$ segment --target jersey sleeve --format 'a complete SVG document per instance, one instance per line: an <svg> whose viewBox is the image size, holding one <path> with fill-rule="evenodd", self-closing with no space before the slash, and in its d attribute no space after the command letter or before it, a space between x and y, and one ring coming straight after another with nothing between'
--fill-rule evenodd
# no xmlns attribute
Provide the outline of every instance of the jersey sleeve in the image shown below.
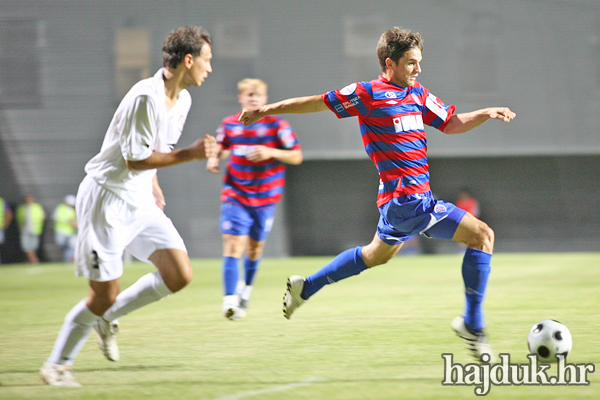
<svg viewBox="0 0 600 400"><path fill-rule="evenodd" d="M363 82L358 83L353 83L339 90L335 90L322 94L321 97L329 109L335 113L338 118L343 118L355 116L366 116L371 112L372 106L372 96L363 84Z"/></svg>
<svg viewBox="0 0 600 400"><path fill-rule="evenodd" d="M155 106L148 96L140 96L136 98L128 112L122 117L127 118L120 140L121 150L124 160L135 161L145 160L152 155L157 136L157 127Z"/></svg>
<svg viewBox="0 0 600 400"><path fill-rule="evenodd" d="M281 147L287 150L293 150L300 149L300 144L296 135L293 131L290 125L286 120L280 119L277 134L278 139L281 145Z"/></svg>
<svg viewBox="0 0 600 400"><path fill-rule="evenodd" d="M423 104L423 122L427 125L431 126L443 132L448 122L454 113L455 111L455 105L446 105L437 97L427 90L424 90L423 94L425 98Z"/></svg>
<svg viewBox="0 0 600 400"><path fill-rule="evenodd" d="M230 146L230 144L226 134L226 124L224 119L219 126L216 131L216 139L217 143L221 145L223 149L228 149Z"/></svg>

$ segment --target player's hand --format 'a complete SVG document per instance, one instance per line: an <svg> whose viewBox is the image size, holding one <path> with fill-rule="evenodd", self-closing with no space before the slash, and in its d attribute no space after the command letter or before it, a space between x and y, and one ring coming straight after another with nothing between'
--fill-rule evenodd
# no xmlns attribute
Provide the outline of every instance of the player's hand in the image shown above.
<svg viewBox="0 0 600 400"><path fill-rule="evenodd" d="M266 146L260 145L255 145L251 151L246 154L246 159L252 162L256 163L267 160L272 158L272 148Z"/></svg>
<svg viewBox="0 0 600 400"><path fill-rule="evenodd" d="M217 174L221 172L219 168L220 160L218 157L211 157L209 158L208 158L206 167L207 171Z"/></svg>
<svg viewBox="0 0 600 400"><path fill-rule="evenodd" d="M207 134L202 138L193 143L191 147L195 153L195 158L200 160L218 156L217 155L218 147L215 137Z"/></svg>
<svg viewBox="0 0 600 400"><path fill-rule="evenodd" d="M238 121L243 122L245 126L248 126L260 120L263 116L260 111L260 108L244 108L239 118L238 117Z"/></svg>
<svg viewBox="0 0 600 400"><path fill-rule="evenodd" d="M495 108L491 108L490 111L490 118L494 119L498 119L508 123L509 122L516 117L516 114L507 107L497 107Z"/></svg>

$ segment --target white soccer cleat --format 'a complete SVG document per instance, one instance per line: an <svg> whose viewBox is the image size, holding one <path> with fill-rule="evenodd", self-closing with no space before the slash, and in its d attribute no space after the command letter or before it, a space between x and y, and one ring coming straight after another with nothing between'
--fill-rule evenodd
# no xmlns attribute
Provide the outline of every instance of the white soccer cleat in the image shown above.
<svg viewBox="0 0 600 400"><path fill-rule="evenodd" d="M245 309L242 309L239 305L239 297L236 295L225 295L222 308L222 312L223 316L232 321L241 318L245 317L247 313Z"/></svg>
<svg viewBox="0 0 600 400"><path fill-rule="evenodd" d="M297 308L301 306L305 301L301 296L304 287L305 279L303 276L293 275L288 278L287 284L287 288L283 298L283 313L285 318L290 319Z"/></svg>
<svg viewBox="0 0 600 400"><path fill-rule="evenodd" d="M72 387L81 387L81 384L78 383L70 366L62 365L52 365L45 363L40 370L40 377L42 381L49 385L55 386Z"/></svg>
<svg viewBox="0 0 600 400"><path fill-rule="evenodd" d="M488 342L487 336L484 331L474 332L468 329L465 324L463 316L458 316L452 321L451 326L455 333L465 341L467 348L475 359L480 362L490 363L494 363L496 359ZM489 360L485 361L481 357L485 354L489 356Z"/></svg>
<svg viewBox="0 0 600 400"><path fill-rule="evenodd" d="M116 339L116 335L118 332L118 322L114 321L107 321L101 317L94 325L94 328L97 334L97 341L99 347L106 358L111 361L118 361L120 358L119 350Z"/></svg>

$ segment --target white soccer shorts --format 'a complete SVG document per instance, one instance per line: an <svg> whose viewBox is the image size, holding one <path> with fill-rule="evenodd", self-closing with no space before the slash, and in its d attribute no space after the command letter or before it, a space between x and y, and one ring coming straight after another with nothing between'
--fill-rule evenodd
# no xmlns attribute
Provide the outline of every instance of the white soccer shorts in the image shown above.
<svg viewBox="0 0 600 400"><path fill-rule="evenodd" d="M170 219L157 206L146 209L136 208L100 185L92 178L87 176L80 185L77 196L76 206L79 231L75 255L76 276L82 276L94 281L102 282L116 279L123 275L123 255L126 248L138 260L150 263L149 258L156 250L167 249L179 249L187 252L184 242Z"/></svg>

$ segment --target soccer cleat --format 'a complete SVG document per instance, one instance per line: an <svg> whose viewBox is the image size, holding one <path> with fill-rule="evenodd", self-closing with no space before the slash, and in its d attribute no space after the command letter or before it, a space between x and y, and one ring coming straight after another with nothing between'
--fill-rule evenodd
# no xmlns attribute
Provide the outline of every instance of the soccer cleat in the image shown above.
<svg viewBox="0 0 600 400"><path fill-rule="evenodd" d="M239 309L242 310L247 313L248 306L249 304L249 300L244 299L240 298L239 305Z"/></svg>
<svg viewBox="0 0 600 400"><path fill-rule="evenodd" d="M242 318L246 316L246 310L239 307L240 299L238 295L226 295L223 302L222 311L223 316L231 320L236 320Z"/></svg>
<svg viewBox="0 0 600 400"><path fill-rule="evenodd" d="M119 350L116 339L116 335L118 332L118 322L114 321L107 321L101 317L94 326L94 328L97 334L97 340L99 347L106 358L111 361L118 361L120 358Z"/></svg>
<svg viewBox="0 0 600 400"><path fill-rule="evenodd" d="M49 385L55 386L72 387L81 387L81 384L78 383L70 366L62 365L52 365L45 363L40 370L40 377L42 381Z"/></svg>
<svg viewBox="0 0 600 400"><path fill-rule="evenodd" d="M222 312L224 317L228 318L230 320L236 320L245 317L247 313L246 310L236 305L223 305Z"/></svg>
<svg viewBox="0 0 600 400"><path fill-rule="evenodd" d="M465 341L467 348L471 353L472 356L478 361L488 363L495 363L495 357L488 342L487 336L483 330L476 332L469 330L465 325L463 316L458 316L452 321L451 326L455 333ZM481 358L485 355L489 356L489 360L485 361Z"/></svg>
<svg viewBox="0 0 600 400"><path fill-rule="evenodd" d="M287 285L287 289L284 295L283 300L283 314L285 318L290 319L295 310L302 305L305 301L301 296L304 287L305 279L304 277L296 275L288 277Z"/></svg>

